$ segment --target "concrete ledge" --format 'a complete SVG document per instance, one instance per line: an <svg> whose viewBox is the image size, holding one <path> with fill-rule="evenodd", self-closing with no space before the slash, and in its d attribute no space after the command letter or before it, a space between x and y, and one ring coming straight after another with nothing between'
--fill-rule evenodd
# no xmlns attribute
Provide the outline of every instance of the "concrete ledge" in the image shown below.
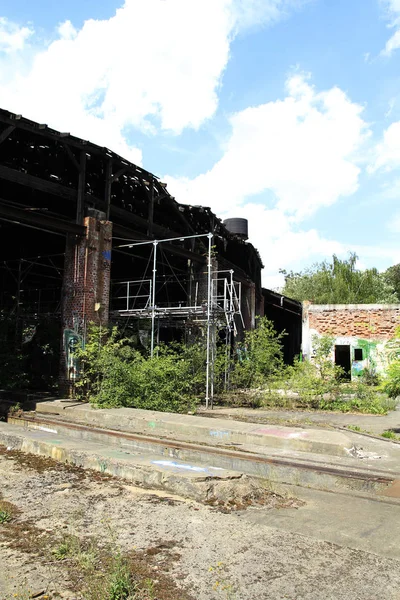
<svg viewBox="0 0 400 600"><path fill-rule="evenodd" d="M213 502L224 503L230 500L240 503L251 493L256 495L265 490L260 481L240 473L221 468L196 464L188 464L178 460L170 460L166 457L133 453L113 447L59 436L55 437L51 432L21 430L18 426L0 423L0 444L11 450L17 450L31 454L49 457L57 461L108 474L124 479L144 488L165 490L174 494L202 502Z"/></svg>
<svg viewBox="0 0 400 600"><path fill-rule="evenodd" d="M157 487L192 498L205 501L210 497L234 499L252 496L266 489L283 494L297 486L368 498L391 503L400 503L400 475L397 461L388 457L381 462L355 461L353 457L338 457L329 459L323 455L269 450L265 446L263 454L254 453L260 448L232 449L164 439L71 423L57 417L43 416L34 418L26 416L9 419L13 424L0 424L0 444L9 445L30 453L40 454L121 477L145 487ZM183 481L161 477L158 471L183 476ZM196 491L190 487L195 480Z"/></svg>
<svg viewBox="0 0 400 600"><path fill-rule="evenodd" d="M353 444L349 436L341 432L316 429L303 429L278 426L260 425L230 420L160 412L128 408L110 409L96 409L87 404L59 400L38 403L36 410L37 414L56 415L70 422L127 432L207 444L215 446L244 445L271 447L286 450L347 457Z"/></svg>

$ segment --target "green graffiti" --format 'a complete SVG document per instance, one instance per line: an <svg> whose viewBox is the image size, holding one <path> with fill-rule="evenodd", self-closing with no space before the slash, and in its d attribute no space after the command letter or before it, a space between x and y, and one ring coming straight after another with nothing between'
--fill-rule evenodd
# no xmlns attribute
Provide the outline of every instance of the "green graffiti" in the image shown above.
<svg viewBox="0 0 400 600"><path fill-rule="evenodd" d="M372 371L375 371L377 367L377 347L380 342L377 340L368 340L360 338L356 342L352 348L352 354L353 352L351 372L353 377L358 377L362 376L365 369L367 368ZM362 350L362 360L354 360L355 349Z"/></svg>

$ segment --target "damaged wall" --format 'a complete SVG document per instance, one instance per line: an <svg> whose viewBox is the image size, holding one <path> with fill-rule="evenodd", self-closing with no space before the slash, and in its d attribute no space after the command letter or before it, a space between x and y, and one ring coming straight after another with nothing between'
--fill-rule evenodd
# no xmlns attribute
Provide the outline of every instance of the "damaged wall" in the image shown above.
<svg viewBox="0 0 400 600"><path fill-rule="evenodd" d="M334 338L334 346L331 359L344 368L352 379L361 375L366 368L374 370L378 373L384 373L390 361L400 354L400 339L395 339L396 330L400 325L400 305L369 304L361 305L315 305L305 302L303 306L303 354L305 358L312 358L313 352L313 336L328 336Z"/></svg>

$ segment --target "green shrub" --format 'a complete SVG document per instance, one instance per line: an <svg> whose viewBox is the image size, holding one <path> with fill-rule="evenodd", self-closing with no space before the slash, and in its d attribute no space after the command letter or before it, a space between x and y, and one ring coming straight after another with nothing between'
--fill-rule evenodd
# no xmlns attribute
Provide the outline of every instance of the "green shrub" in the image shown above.
<svg viewBox="0 0 400 600"><path fill-rule="evenodd" d="M262 386L270 379L276 377L279 372L284 367L283 358L282 339L286 333L278 334L275 330L272 322L265 317L257 319L257 327L253 330L245 332L245 341L237 346L237 358L231 374L231 384L234 389L245 388L252 388Z"/></svg>
<svg viewBox="0 0 400 600"><path fill-rule="evenodd" d="M390 363L387 372L387 378L383 385L383 388L390 398L395 398L400 396L400 360L397 359Z"/></svg>
<svg viewBox="0 0 400 600"><path fill-rule="evenodd" d="M190 360L190 351L182 351L176 346L169 348L159 347L153 358L143 356L133 347L130 339L120 337L117 328L100 332L99 328L92 326L89 331L86 347L78 352L83 375L76 385L76 392L79 398L86 399L100 407L134 407L161 411L184 412L192 408L196 400L196 393L200 387L201 380L194 365ZM192 352L197 356L198 350Z"/></svg>

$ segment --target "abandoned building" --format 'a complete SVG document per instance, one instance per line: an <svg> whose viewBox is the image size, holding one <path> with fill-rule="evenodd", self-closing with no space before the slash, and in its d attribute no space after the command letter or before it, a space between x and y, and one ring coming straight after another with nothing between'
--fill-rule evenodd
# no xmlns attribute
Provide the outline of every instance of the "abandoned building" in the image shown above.
<svg viewBox="0 0 400 600"><path fill-rule="evenodd" d="M216 328L225 327L225 335L241 335L244 329L254 328L256 316L265 314L276 322L278 331L286 329L285 356L289 362L300 351L301 325L301 305L261 287L262 262L258 252L247 240L247 222L242 219L230 219L223 223L208 207L179 204L157 177L107 149L4 110L0 110L0 164L1 280L0 305L2 347L23 348L29 360L29 369L38 376L38 387L49 377L57 377L61 364L62 380L71 381L77 376L72 354L76 345L84 335L88 323L123 322L126 329L139 321L148 325L137 325L143 344L148 342L151 321L152 343L171 340L178 335L190 335L196 327L207 322Z"/></svg>
<svg viewBox="0 0 400 600"><path fill-rule="evenodd" d="M312 358L314 336L328 336L334 338L334 345L332 355L332 360L343 369L346 378L355 379L361 375L365 369L378 373L383 373L391 361L400 354L400 340L395 339L396 331L400 325L400 305L382 304L314 305L304 301L303 306L303 318L302 349L304 358Z"/></svg>

